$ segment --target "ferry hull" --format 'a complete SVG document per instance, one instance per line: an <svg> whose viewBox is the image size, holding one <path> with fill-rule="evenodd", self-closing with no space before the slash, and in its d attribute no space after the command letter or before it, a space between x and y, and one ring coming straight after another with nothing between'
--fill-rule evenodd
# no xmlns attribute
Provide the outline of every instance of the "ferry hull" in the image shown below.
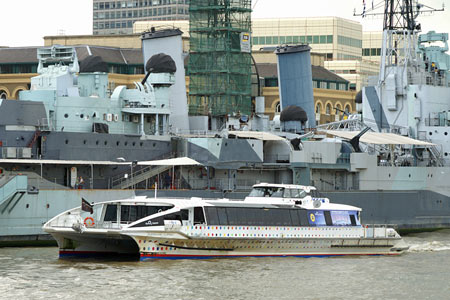
<svg viewBox="0 0 450 300"><path fill-rule="evenodd" d="M175 241L151 243L146 246L140 246L140 261L155 259L196 259L250 257L322 257L343 256L376 255L400 255L408 248L401 239L356 239L352 240L332 239L292 239L290 240L259 240L245 241L239 240L217 241L189 241L187 242ZM226 243L230 249L226 250L211 250L215 247L220 247L221 243ZM174 244L171 246L162 246L160 245ZM178 244L187 246L175 246ZM339 244L344 246L336 246Z"/></svg>

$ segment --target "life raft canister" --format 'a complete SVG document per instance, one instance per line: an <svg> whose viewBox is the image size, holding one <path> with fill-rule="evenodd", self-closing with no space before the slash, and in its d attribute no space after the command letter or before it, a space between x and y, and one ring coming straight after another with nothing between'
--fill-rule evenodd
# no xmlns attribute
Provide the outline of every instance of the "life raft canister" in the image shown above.
<svg viewBox="0 0 450 300"><path fill-rule="evenodd" d="M86 217L84 220L84 225L87 227L93 227L95 224L94 219L91 217Z"/></svg>

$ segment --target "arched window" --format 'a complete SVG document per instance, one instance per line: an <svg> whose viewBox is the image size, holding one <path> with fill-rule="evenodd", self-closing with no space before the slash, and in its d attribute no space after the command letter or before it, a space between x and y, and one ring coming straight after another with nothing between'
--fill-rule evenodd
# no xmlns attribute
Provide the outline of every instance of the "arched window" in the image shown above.
<svg viewBox="0 0 450 300"><path fill-rule="evenodd" d="M280 113L281 111L281 106L280 102L278 102L275 107L275 111L276 113Z"/></svg>
<svg viewBox="0 0 450 300"><path fill-rule="evenodd" d="M318 114L320 114L322 109L321 107L321 103L317 103L316 105L316 109L315 112Z"/></svg>
<svg viewBox="0 0 450 300"><path fill-rule="evenodd" d="M342 113L342 105L339 103L337 103L335 107L336 109L336 114L338 114Z"/></svg>
<svg viewBox="0 0 450 300"><path fill-rule="evenodd" d="M350 113L351 109L350 105L348 103L345 107L345 111L346 113Z"/></svg>
<svg viewBox="0 0 450 300"><path fill-rule="evenodd" d="M2 90L0 90L0 99L6 100L7 96L7 95L6 91Z"/></svg>
<svg viewBox="0 0 450 300"><path fill-rule="evenodd" d="M329 102L326 106L326 114L329 115L331 114L331 110L332 108L330 103Z"/></svg>

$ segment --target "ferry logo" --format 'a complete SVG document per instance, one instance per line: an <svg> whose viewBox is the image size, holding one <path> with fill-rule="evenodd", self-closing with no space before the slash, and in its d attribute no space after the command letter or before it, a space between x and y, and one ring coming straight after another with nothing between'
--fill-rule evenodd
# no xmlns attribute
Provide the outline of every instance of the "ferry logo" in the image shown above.
<svg viewBox="0 0 450 300"><path fill-rule="evenodd" d="M315 222L315 217L314 213L310 213L310 220L313 222Z"/></svg>

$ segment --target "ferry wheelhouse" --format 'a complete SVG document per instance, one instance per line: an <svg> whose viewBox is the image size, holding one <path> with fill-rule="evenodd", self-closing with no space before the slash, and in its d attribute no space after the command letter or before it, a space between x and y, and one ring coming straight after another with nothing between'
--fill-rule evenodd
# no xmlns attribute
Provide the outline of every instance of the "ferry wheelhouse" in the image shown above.
<svg viewBox="0 0 450 300"><path fill-rule="evenodd" d="M57 240L60 250L60 257L81 256L97 256L122 254L139 256L141 260L160 258L169 259L256 256L298 256L302 257L348 255L399 255L409 248L394 229L384 225L374 226L362 226L360 219L360 208L347 205L331 203L312 186L273 184L262 183L254 186L252 191L244 200L191 198L187 199L165 198L152 199L144 197L138 197L126 200L110 201L95 204L91 207L79 207L60 214L44 225L44 230L49 233Z"/></svg>

